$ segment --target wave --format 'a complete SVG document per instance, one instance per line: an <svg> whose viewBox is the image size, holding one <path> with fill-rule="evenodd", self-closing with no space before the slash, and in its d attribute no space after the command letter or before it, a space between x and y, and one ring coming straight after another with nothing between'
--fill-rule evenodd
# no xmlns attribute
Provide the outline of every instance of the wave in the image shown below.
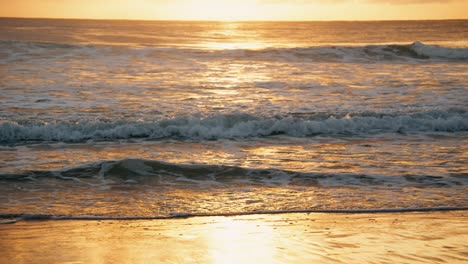
<svg viewBox="0 0 468 264"><path fill-rule="evenodd" d="M194 188L243 186L247 185L254 186L309 186L342 187L372 187L382 186L386 188L392 187L413 187L424 188L429 187L433 188L440 187L459 187L468 184L468 178L466 174L456 174L445 177L425 175L405 175L401 176L389 175L369 175L350 173L328 173L300 172L270 168L256 169L233 166L202 164L187 164L171 163L155 160L133 159L125 159L114 161L103 161L60 170L44 171L27 171L19 173L5 174L0 174L0 181L9 182L23 182L50 179L55 179L80 183L102 182L116 184L133 184L156 185L160 187L181 188Z"/></svg>
<svg viewBox="0 0 468 264"><path fill-rule="evenodd" d="M468 48L450 48L438 46L430 45L425 45L420 42L416 42L409 46L410 52L413 52L417 54L417 56L421 56L429 58L451 59L456 60L468 60Z"/></svg>
<svg viewBox="0 0 468 264"><path fill-rule="evenodd" d="M340 62L403 62L408 61L412 62L441 61L468 61L468 48L458 48L429 45L418 42L404 45L398 44L365 45L357 46L326 46L279 48L268 47L261 49L217 49L174 47L142 46L122 46L56 43L40 42L6 41L0 41L1 56L0 61L10 62L30 58L34 59L39 54L47 55L48 58L71 56L75 53L79 53L80 57L87 56L94 58L102 56L122 56L133 58L155 60L180 60L190 58L198 60L217 60L221 59L234 60L257 60L293 62L297 61Z"/></svg>
<svg viewBox="0 0 468 264"><path fill-rule="evenodd" d="M299 59L316 61L359 62L374 62L405 61L461 61L468 60L468 48L454 48L431 45L426 45L420 42L416 42L406 45L391 44L381 45L351 46L332 46L316 47L300 48L278 49L267 49L248 52L255 55L261 55L270 56L271 53L286 60L295 60Z"/></svg>
<svg viewBox="0 0 468 264"><path fill-rule="evenodd" d="M458 173L441 176L419 175L373 175L369 174L304 172L266 168L261 169L209 164L190 164L172 163L156 160L134 159L103 161L58 170L26 171L8 174L0 174L0 183L12 203L6 204L0 215L0 224L12 223L18 220L93 220L120 219L125 220L179 218L183 217L227 215L289 213L300 212L345 213L367 213L460 210L466 210L466 200L463 192L468 182L468 173ZM59 200L49 193L59 194ZM53 209L48 204L54 204Z"/></svg>
<svg viewBox="0 0 468 264"><path fill-rule="evenodd" d="M285 135L293 137L308 137L320 135L330 136L343 135L364 135L386 133L463 132L468 130L468 116L464 110L452 111L431 111L413 114L390 114L370 113L347 115L339 117L332 116L325 114L292 114L287 116L271 117L264 117L246 114L228 114L203 117L190 116L178 117L153 121L135 121L127 120L111 121L93 121L85 120L72 122L66 121L48 123L36 121L1 121L0 126L0 142L4 144L40 141L70 142L99 141L137 138L152 140L171 138L207 140L264 137L279 135Z"/></svg>

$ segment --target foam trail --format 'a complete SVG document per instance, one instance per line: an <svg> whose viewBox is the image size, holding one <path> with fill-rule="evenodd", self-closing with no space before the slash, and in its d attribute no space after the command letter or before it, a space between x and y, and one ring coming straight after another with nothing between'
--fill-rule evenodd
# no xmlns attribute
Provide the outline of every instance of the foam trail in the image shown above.
<svg viewBox="0 0 468 264"><path fill-rule="evenodd" d="M157 160L128 159L113 161L103 161L55 171L26 171L14 174L0 174L0 181L15 182L33 181L43 179L56 179L86 183L95 180L102 181L108 179L115 183L124 183L129 180L137 179L140 184L145 185L148 181L158 186L169 186L173 188L185 188L188 182L193 186L198 186L203 188L211 186L236 186L236 184L249 184L253 186L283 186L292 185L297 186L358 187L381 186L409 186L414 187L443 186L462 186L468 183L465 178L446 177L426 175L368 175L349 173L329 173L301 172L269 168L255 169L233 166L202 164L190 164L170 163Z"/></svg>
<svg viewBox="0 0 468 264"><path fill-rule="evenodd" d="M450 48L438 46L429 45L425 45L419 42L416 42L411 45L411 49L421 56L425 56L429 58L454 59L452 60L464 60L468 59L468 49L464 48Z"/></svg>
<svg viewBox="0 0 468 264"><path fill-rule="evenodd" d="M220 213L208 214L174 213L164 216L139 217L139 216L124 217L114 216L72 216L56 215L34 214L0 214L0 219L6 219L10 221L0 222L0 223L9 224L15 223L19 221L57 220L69 220L92 221L115 220L125 221L146 220L155 220L172 219L198 217L210 217L233 216L251 215L272 214L312 213L350 214L398 213L421 212L434 212L457 211L464 211L468 210L468 207L424 207L422 208L388 208L366 209L340 209L302 210L284 210L262 211L238 212Z"/></svg>
<svg viewBox="0 0 468 264"><path fill-rule="evenodd" d="M53 123L5 121L0 124L0 142L9 143L35 141L81 142L88 140L106 140L140 138L154 139L171 138L215 139L232 138L246 138L263 137L282 134L294 137L306 137L318 135L361 135L385 133L458 132L468 131L468 116L464 113L455 112L429 113L430 112L410 115L378 115L380 114L347 116L340 118L331 117L325 118L314 116L296 117L292 116L269 118L244 114L219 115L204 117L180 117L151 122L137 121L96 121L64 122Z"/></svg>
<svg viewBox="0 0 468 264"><path fill-rule="evenodd" d="M208 60L233 59L261 60L293 62L311 61L319 62L403 62L424 63L434 61L463 61L468 60L468 48L456 48L431 45L427 45L417 41L411 44L404 45L400 44L383 44L355 46L324 46L302 47L268 47L260 49L215 49L151 46L131 47L107 45L74 44L39 42L4 41L0 41L0 47L6 56L0 59L0 63L20 61L24 59L34 59L41 55L49 59L62 59L74 54L84 57L94 58L98 56L102 58L132 58L162 62L165 58L169 58L169 62L173 60L183 60L190 58L201 61Z"/></svg>

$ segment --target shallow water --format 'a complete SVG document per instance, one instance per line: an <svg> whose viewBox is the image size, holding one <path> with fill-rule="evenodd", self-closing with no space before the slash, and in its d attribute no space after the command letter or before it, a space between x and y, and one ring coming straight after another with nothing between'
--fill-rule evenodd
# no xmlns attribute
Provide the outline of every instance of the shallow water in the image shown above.
<svg viewBox="0 0 468 264"><path fill-rule="evenodd" d="M468 180L467 153L468 110L468 46L467 21L337 22L266 23L252 22L179 22L3 19L0 28L0 145L0 214L27 214L112 217L167 216L180 213L195 214L219 214L235 212L341 209L346 210L397 208L467 208L466 185Z"/></svg>
<svg viewBox="0 0 468 264"><path fill-rule="evenodd" d="M45 221L19 222L14 225L0 225L0 233L3 237L0 241L0 261L20 263L80 262L91 263L123 262L146 263L308 263L466 263L467 219L463 212L368 214L302 214L256 215L229 217L204 217L185 219L172 219L161 221L91 221Z"/></svg>

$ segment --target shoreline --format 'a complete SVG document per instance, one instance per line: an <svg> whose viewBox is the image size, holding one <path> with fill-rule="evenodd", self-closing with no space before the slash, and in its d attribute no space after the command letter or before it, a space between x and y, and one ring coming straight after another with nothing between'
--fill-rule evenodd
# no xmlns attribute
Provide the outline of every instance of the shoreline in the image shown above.
<svg viewBox="0 0 468 264"><path fill-rule="evenodd" d="M244 216L267 215L298 214L376 214L399 213L433 212L446 212L467 211L468 207L422 207L420 208L392 208L370 209L343 209L295 210L281 210L238 212L216 213L211 214L199 213L186 213L184 212L174 213L167 216L133 216L135 217L118 216L114 217L110 216L76 216L58 215L36 214L0 214L0 224L5 224L5 221L12 221L7 223L15 223L21 221L70 221L74 220L81 221L109 221L113 220L124 221L159 220L182 219L202 217L229 217Z"/></svg>
<svg viewBox="0 0 468 264"><path fill-rule="evenodd" d="M7 225L0 225L0 262L9 263L316 263L367 263L371 262L386 263L462 263L468 261L466 241L468 241L468 220L466 211L445 211L429 212L369 213L300 213L197 217L156 220L126 220L22 221Z"/></svg>

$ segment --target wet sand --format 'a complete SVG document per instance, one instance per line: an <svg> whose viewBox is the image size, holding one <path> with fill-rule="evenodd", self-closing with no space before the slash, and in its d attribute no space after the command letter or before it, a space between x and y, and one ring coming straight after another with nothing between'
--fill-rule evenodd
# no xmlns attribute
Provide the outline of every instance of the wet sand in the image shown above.
<svg viewBox="0 0 468 264"><path fill-rule="evenodd" d="M23 221L11 224L0 224L0 263L468 263L468 219L466 210L445 212L394 213L358 214L304 213L269 215L254 215L219 217L198 217L182 219L154 220L99 221L93 220Z"/></svg>

